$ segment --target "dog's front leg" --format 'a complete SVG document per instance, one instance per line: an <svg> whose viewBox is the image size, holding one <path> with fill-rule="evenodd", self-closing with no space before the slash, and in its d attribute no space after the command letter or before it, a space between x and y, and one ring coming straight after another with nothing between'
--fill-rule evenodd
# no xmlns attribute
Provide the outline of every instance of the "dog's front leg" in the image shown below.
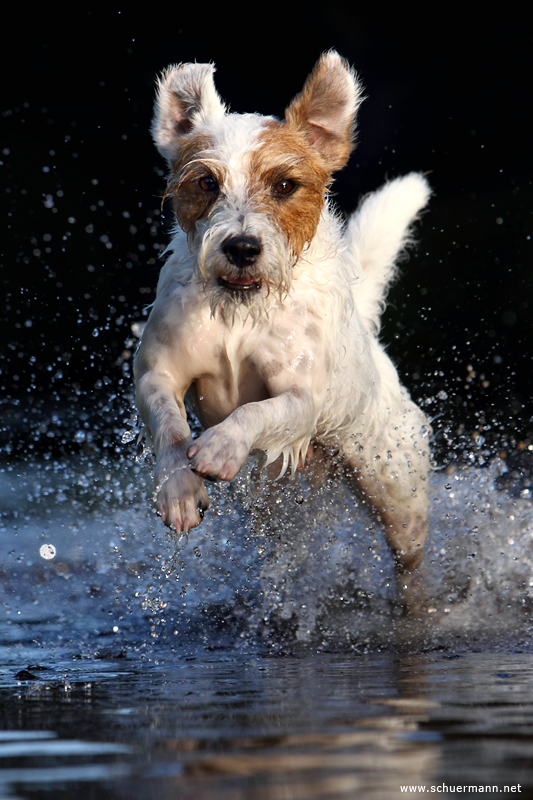
<svg viewBox="0 0 533 800"><path fill-rule="evenodd" d="M191 440L190 434L180 442L169 445L159 451L154 474L154 487L156 495L156 508L166 525L179 532L186 532L200 524L203 518L204 512L208 507L209 501L203 480L191 469L186 453L186 449Z"/></svg>
<svg viewBox="0 0 533 800"><path fill-rule="evenodd" d="M241 468L250 452L255 449L263 450L267 455L269 464L282 453L291 452L294 459L304 447L305 451L316 426L316 411L311 392L305 389L294 387L272 398L242 405L221 423L205 431L188 449L191 467L200 475L216 480L231 481Z"/></svg>
<svg viewBox="0 0 533 800"><path fill-rule="evenodd" d="M179 403L170 387L157 376L147 372L138 382L136 400L137 406L151 436L156 456L156 463L154 473L154 487L156 498L156 507L165 524L179 532L187 532L192 528L200 524L203 514L209 503L203 480L191 469L187 455L187 450L193 439L187 422L183 399Z"/></svg>

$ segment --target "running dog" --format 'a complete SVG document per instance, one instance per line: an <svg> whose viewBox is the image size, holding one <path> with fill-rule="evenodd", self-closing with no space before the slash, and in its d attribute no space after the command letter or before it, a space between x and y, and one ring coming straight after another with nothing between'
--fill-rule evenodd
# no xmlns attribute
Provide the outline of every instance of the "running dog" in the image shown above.
<svg viewBox="0 0 533 800"><path fill-rule="evenodd" d="M166 195L172 199L177 223L135 363L136 403L155 454L155 493L157 510L168 527L186 532L200 524L209 501L203 480L232 481L253 449L264 451L266 465L279 460L279 475L303 465L315 446L341 460L355 490L363 493L380 517L400 571L412 571L422 559L428 517L429 421L410 398L378 338L385 297L396 272L396 261L410 240L410 227L431 194L425 178L415 172L390 182L366 198L345 223L327 198L333 174L344 166L353 147L356 114L362 98L361 84L348 63L332 50L321 56L301 91L287 107L284 120L253 114L229 113L214 87L212 64L185 64L169 67L160 77L152 129L154 141L170 168ZM193 441L183 401L189 388L193 390L197 412L205 431Z"/></svg>

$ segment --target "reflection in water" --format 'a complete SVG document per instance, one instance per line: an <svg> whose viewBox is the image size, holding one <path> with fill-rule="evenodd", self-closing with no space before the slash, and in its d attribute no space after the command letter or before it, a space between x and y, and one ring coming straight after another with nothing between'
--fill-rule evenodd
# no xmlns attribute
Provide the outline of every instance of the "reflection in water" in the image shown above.
<svg viewBox="0 0 533 800"><path fill-rule="evenodd" d="M244 656L233 653L181 655L158 643L149 658L122 658L120 673L112 669L118 661L71 660L72 653L55 649L56 663L41 682L11 682L0 691L0 705L7 735L0 736L0 788L29 798L36 785L66 787L67 797L75 797L77 785L85 784L82 797L167 798L252 799L415 796L418 792L402 791L401 787L466 785L533 786L533 671L530 655L476 654L454 657L436 654L412 656L319 654L280 657ZM3 654L15 663L14 652ZM47 731L37 729L45 719Z"/></svg>

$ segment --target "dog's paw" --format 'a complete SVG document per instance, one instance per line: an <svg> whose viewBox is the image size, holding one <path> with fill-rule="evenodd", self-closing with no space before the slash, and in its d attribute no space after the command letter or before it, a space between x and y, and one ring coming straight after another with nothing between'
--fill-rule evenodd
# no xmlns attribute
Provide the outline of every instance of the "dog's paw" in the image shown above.
<svg viewBox="0 0 533 800"><path fill-rule="evenodd" d="M157 511L167 526L179 532L186 532L199 525L209 504L207 493L203 480L187 465L178 468L170 476L164 480L157 491L156 506Z"/></svg>
<svg viewBox="0 0 533 800"><path fill-rule="evenodd" d="M247 440L243 437L241 429L235 424L228 426L228 419L222 423L207 430L189 447L187 454L190 460L190 465L197 474L212 480L219 480L230 481L235 477L246 460L250 451L250 446Z"/></svg>

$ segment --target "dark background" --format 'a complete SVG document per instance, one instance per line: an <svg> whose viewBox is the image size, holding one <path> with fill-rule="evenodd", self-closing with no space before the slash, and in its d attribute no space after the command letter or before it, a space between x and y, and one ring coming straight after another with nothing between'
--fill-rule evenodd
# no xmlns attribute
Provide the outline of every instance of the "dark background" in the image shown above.
<svg viewBox="0 0 533 800"><path fill-rule="evenodd" d="M531 158L531 34L520 20L439 18L434 7L424 16L358 11L330 1L316 16L304 7L227 6L223 14L198 3L191 12L175 4L134 11L13 12L3 26L0 167L2 186L0 278L3 290L0 387L5 447L22 450L30 440L66 447L76 439L49 434L70 415L112 437L118 420L128 413L133 322L143 319L143 308L151 302L171 220L168 210L161 211L165 166L148 136L156 75L172 61L215 61L217 89L233 110L282 115L286 105L299 90L321 51L334 47L357 68L368 95L359 114L359 146L336 184L336 200L344 212L353 210L361 196L392 177L414 170L427 172L435 195L417 231L419 242L391 295L382 334L408 388L436 419L437 444L442 453L484 441L493 448L527 447L532 437L531 306L533 302L531 222L533 162Z"/></svg>

